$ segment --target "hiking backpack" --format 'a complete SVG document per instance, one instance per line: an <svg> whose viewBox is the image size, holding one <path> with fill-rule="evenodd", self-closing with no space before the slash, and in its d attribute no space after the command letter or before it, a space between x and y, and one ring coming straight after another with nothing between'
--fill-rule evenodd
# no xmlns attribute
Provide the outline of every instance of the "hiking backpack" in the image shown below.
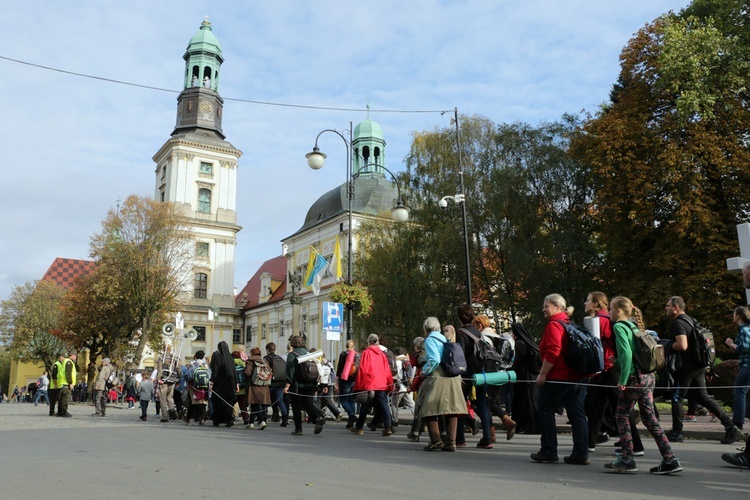
<svg viewBox="0 0 750 500"><path fill-rule="evenodd" d="M515 352L512 339L506 334L501 334L500 337L491 337L493 346L496 352L500 355L501 363L500 370L507 370L512 368L515 357Z"/></svg>
<svg viewBox="0 0 750 500"><path fill-rule="evenodd" d="M194 388L204 390L208 390L210 380L209 371L206 365L202 363L202 365L197 366L193 373L192 378L193 382L192 384Z"/></svg>
<svg viewBox="0 0 750 500"><path fill-rule="evenodd" d="M114 387L117 383L117 375L115 370L113 369L105 382L106 389L110 389Z"/></svg>
<svg viewBox="0 0 750 500"><path fill-rule="evenodd" d="M314 360L310 360L300 363L298 362L296 369L296 376L297 382L307 384L317 384L319 376L317 364Z"/></svg>
<svg viewBox="0 0 750 500"><path fill-rule="evenodd" d="M666 366L666 360L664 346L658 343L655 337L644 331L639 329L636 325L628 321L620 322L628 325L632 332L635 340L633 347L633 360L642 373L651 373L660 370Z"/></svg>
<svg viewBox="0 0 750 500"><path fill-rule="evenodd" d="M242 388L246 385L247 375L245 371L247 367L247 363L243 364L239 364L235 363L235 371L236 381Z"/></svg>
<svg viewBox="0 0 750 500"><path fill-rule="evenodd" d="M398 375L398 368L394 353L390 350L385 350L384 352L388 360L389 365L391 374L394 378Z"/></svg>
<svg viewBox="0 0 750 500"><path fill-rule="evenodd" d="M271 369L265 361L263 362L251 362L254 366L251 381L252 385L257 386L266 386L270 385L273 377L273 373Z"/></svg>
<svg viewBox="0 0 750 500"><path fill-rule="evenodd" d="M694 318L692 318L693 326L695 346L693 353L694 358L698 365L708 367L713 366L716 358L714 335L708 328L704 326Z"/></svg>
<svg viewBox="0 0 750 500"><path fill-rule="evenodd" d="M439 365L441 366L446 377L453 377L463 375L467 369L467 362L463 350L459 344L455 342L443 342L443 351Z"/></svg>
<svg viewBox="0 0 750 500"><path fill-rule="evenodd" d="M564 359L568 366L575 372L586 375L591 375L600 372L604 370L604 355L601 340L593 335L589 330L572 322L568 323L560 320L555 320L563 326L568 337L567 346L564 351Z"/></svg>
<svg viewBox="0 0 750 500"><path fill-rule="evenodd" d="M495 349L491 342L485 342L483 334L477 337L465 328L460 328L459 331L463 332L472 343L471 347L474 361L473 369L473 373L491 373L501 371L505 363L500 355Z"/></svg>

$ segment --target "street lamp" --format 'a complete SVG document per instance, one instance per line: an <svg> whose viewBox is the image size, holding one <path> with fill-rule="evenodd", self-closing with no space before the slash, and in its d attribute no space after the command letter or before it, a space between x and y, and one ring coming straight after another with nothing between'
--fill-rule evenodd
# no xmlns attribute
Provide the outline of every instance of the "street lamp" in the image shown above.
<svg viewBox="0 0 750 500"><path fill-rule="evenodd" d="M445 196L439 200L438 204L440 208L447 208L448 204L448 200L452 200L455 203L462 205L462 215L465 251L465 263L466 283L467 303L472 305L471 276L469 254L469 238L467 228L465 201L465 195L461 194L457 194L453 196Z"/></svg>
<svg viewBox="0 0 750 500"><path fill-rule="evenodd" d="M347 284L352 285L352 250L353 246L352 235L353 224L352 207L354 195L354 184L355 178L352 171L352 146L350 141L340 132L334 129L325 129L317 134L313 150L305 155L309 167L314 170L319 170L324 166L327 155L319 150L318 141L321 135L327 132L333 133L341 138L345 145L346 151L347 214L348 219L347 244ZM381 165L377 166L385 170L392 176L397 187L398 195L396 206L392 211L392 216L395 222L405 222L408 218L408 212L401 199L400 187L393 174ZM352 316L351 305L347 305L348 312L347 317L347 339L352 339ZM349 138L353 138L353 123L349 121Z"/></svg>

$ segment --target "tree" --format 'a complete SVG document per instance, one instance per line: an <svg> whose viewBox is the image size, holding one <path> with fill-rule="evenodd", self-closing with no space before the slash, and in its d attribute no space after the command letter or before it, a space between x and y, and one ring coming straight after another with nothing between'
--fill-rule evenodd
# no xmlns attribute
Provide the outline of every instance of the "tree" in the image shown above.
<svg viewBox="0 0 750 500"><path fill-rule="evenodd" d="M5 342L9 343L8 354L13 358L23 362L37 363L42 362L48 371L62 352L66 351L69 346L60 338L62 314L60 302L66 291L54 282L46 281L30 282L15 287L9 298L0 303L0 334Z"/></svg>
<svg viewBox="0 0 750 500"><path fill-rule="evenodd" d="M727 274L724 260L737 254L736 224L747 220L750 206L745 187L750 179L748 141L750 114L747 85L749 52L744 2L723 0L717 2L697 1L680 14L663 16L639 31L621 53L621 73L611 95L611 101L587 123L573 142L572 153L576 158L591 165L595 189L594 208L605 253L608 275L617 292L629 296L645 310L647 319L665 328L663 306L669 295L681 295L687 300L688 311L719 333L717 343L732 330L725 312L741 301L737 279Z"/></svg>
<svg viewBox="0 0 750 500"><path fill-rule="evenodd" d="M183 217L174 205L132 195L125 200L119 211L110 211L102 225L102 232L93 236L91 243L91 255L97 262L97 271L81 283L81 290L73 295L68 308L67 322L82 344L106 352L130 356L136 366L140 363L143 351L148 342L158 342L161 326L168 313L175 310L188 296L186 291L191 279L192 259L195 249L195 243Z"/></svg>

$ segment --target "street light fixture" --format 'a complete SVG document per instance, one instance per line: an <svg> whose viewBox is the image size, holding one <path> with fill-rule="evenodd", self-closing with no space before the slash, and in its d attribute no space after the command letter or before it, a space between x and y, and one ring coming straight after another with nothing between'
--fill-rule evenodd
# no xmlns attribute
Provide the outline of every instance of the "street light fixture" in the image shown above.
<svg viewBox="0 0 750 500"><path fill-rule="evenodd" d="M348 222L347 239L347 284L352 285L352 250L353 246L352 235L353 224L352 207L354 195L354 185L355 177L352 171L352 144L342 133L334 129L325 129L317 134L313 150L305 155L309 167L314 170L319 170L324 166L327 155L319 150L318 141L321 135L327 132L333 133L341 138L345 145L346 151L347 212ZM395 207L392 211L392 216L395 222L404 222L408 220L409 212L402 202L400 188L393 173L381 165L376 165L388 172L393 177L398 193L398 199ZM351 308L349 304L347 318L347 339L352 339L352 313ZM353 123L349 121L349 138L353 138Z"/></svg>

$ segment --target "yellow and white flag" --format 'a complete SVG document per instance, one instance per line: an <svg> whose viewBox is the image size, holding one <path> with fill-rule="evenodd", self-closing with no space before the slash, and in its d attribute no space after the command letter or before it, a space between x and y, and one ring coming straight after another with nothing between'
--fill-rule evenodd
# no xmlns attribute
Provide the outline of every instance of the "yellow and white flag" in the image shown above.
<svg viewBox="0 0 750 500"><path fill-rule="evenodd" d="M341 253L340 245L338 236L336 236L334 251L332 259L330 265L330 271L335 277L337 281L341 280L342 276Z"/></svg>

